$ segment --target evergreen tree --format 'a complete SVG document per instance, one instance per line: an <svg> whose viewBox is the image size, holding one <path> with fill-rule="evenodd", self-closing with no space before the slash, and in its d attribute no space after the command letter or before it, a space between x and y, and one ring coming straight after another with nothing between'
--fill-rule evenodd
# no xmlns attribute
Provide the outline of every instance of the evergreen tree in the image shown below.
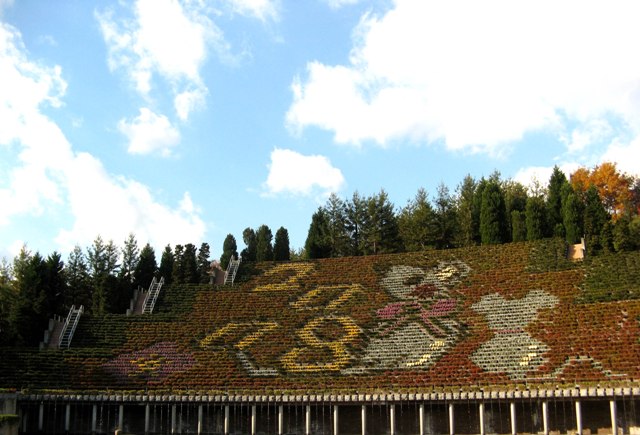
<svg viewBox="0 0 640 435"><path fill-rule="evenodd" d="M134 271L134 285L147 289L151 283L157 272L157 264L154 250L148 242L140 252L139 260Z"/></svg>
<svg viewBox="0 0 640 435"><path fill-rule="evenodd" d="M482 196L480 220L480 224L481 240L482 244L498 244L506 241L506 211L503 193L497 181L489 180L483 191Z"/></svg>
<svg viewBox="0 0 640 435"><path fill-rule="evenodd" d="M630 230L630 218L628 214L620 217L616 222L613 229L613 243L614 247L617 252L624 251L628 251L632 250L636 248L632 240Z"/></svg>
<svg viewBox="0 0 640 435"><path fill-rule="evenodd" d="M161 259L160 265L158 273L160 277L164 277L164 279L167 284L172 283L173 279L174 255L169 243L165 248L162 254Z"/></svg>
<svg viewBox="0 0 640 435"><path fill-rule="evenodd" d="M46 317L49 318L54 314L64 314L65 310L64 301L67 285L65 275L64 264L59 253L54 251L44 262L44 271L43 288L45 295L45 309Z"/></svg>
<svg viewBox="0 0 640 435"><path fill-rule="evenodd" d="M350 240L347 228L347 219L346 204L333 192L329 197L324 208L329 224L329 236L331 243L331 256L336 257L347 256L350 252Z"/></svg>
<svg viewBox="0 0 640 435"><path fill-rule="evenodd" d="M584 229L587 246L591 249L592 252L596 252L604 247L600 240L603 227L609 218L604 206L600 199L597 189L593 184L585 191L584 222Z"/></svg>
<svg viewBox="0 0 640 435"><path fill-rule="evenodd" d="M192 284L196 284L200 282L200 277L198 271L197 258L196 253L196 249L195 244L189 243L184 246L183 262L184 272L184 283Z"/></svg>
<svg viewBox="0 0 640 435"><path fill-rule="evenodd" d="M481 214L483 193L489 181L483 177L479 181L476 186L475 193L473 197L472 221L473 227L473 232L475 239L475 244L480 244L481 242L480 218Z"/></svg>
<svg viewBox="0 0 640 435"><path fill-rule="evenodd" d="M564 230L564 219L562 205L563 190L569 183L566 177L556 164L554 168L548 184L548 191L546 203L546 212L547 224L549 232L548 235L560 237L567 233L565 228Z"/></svg>
<svg viewBox="0 0 640 435"><path fill-rule="evenodd" d="M378 194L373 196L368 199L366 224L364 232L366 242L365 249L365 254L377 254L399 252L401 245L398 224L393 205L390 201L386 192L382 189Z"/></svg>
<svg viewBox="0 0 640 435"><path fill-rule="evenodd" d="M14 261L13 270L14 278L12 284L15 297L9 313L8 323L13 327L14 338L17 344L28 345L37 345L42 337L42 331L47 327L48 319L45 309L46 296L42 290L45 269L44 260L39 253L32 254L24 246Z"/></svg>
<svg viewBox="0 0 640 435"><path fill-rule="evenodd" d="M181 284L185 283L185 275L184 252L184 247L179 244L175 246L173 255L174 259L173 264L172 278L172 282L176 284Z"/></svg>
<svg viewBox="0 0 640 435"><path fill-rule="evenodd" d="M511 213L511 224L512 242L521 242L527 240L526 214L524 211L514 210Z"/></svg>
<svg viewBox="0 0 640 435"><path fill-rule="evenodd" d="M443 183L440 183L437 189L437 195L434 202L435 208L435 226L436 230L435 237L435 245L437 249L445 249L453 247L457 232L457 226L458 222L457 218L455 202L448 189Z"/></svg>
<svg viewBox="0 0 640 435"><path fill-rule="evenodd" d="M223 270L226 270L229 263L232 258L237 258L238 254L237 249L236 239L232 234L228 234L224 240L223 245L223 250L222 254L220 258L220 265Z"/></svg>
<svg viewBox="0 0 640 435"><path fill-rule="evenodd" d="M421 187L417 193L414 199L407 204L399 213L398 220L399 233L406 251L416 251L423 250L435 244L435 235L437 231L434 209L429 202L427 192Z"/></svg>
<svg viewBox="0 0 640 435"><path fill-rule="evenodd" d="M124 243L124 246L122 252L122 262L119 273L120 280L128 285L128 287L132 287L134 279L134 274L139 258L139 248L134 234L130 233Z"/></svg>
<svg viewBox="0 0 640 435"><path fill-rule="evenodd" d="M290 253L289 238L288 231L284 227L280 227L276 232L275 236L274 247L274 260L279 261L290 261Z"/></svg>
<svg viewBox="0 0 640 435"><path fill-rule="evenodd" d="M364 250L364 237L363 233L367 217L367 200L359 195L357 191L352 196L352 200L346 203L346 227L350 240L350 251L349 255L358 256L363 254ZM312 258L323 258L321 257L309 257Z"/></svg>
<svg viewBox="0 0 640 435"><path fill-rule="evenodd" d="M257 257L257 240L255 231L247 226L243 232L243 241L245 244L246 248L242 250L241 255L243 261L256 261Z"/></svg>
<svg viewBox="0 0 640 435"><path fill-rule="evenodd" d="M475 206L474 206L477 184L471 175L467 175L457 189L457 212L459 227L457 237L457 244L461 246L471 246L476 244L479 239L479 217L475 220Z"/></svg>
<svg viewBox="0 0 640 435"><path fill-rule="evenodd" d="M269 261L273 260L273 247L272 243L273 237L271 230L268 226L263 224L257 229L256 234L256 261Z"/></svg>
<svg viewBox="0 0 640 435"><path fill-rule="evenodd" d="M545 220L546 212L544 199L540 196L532 196L528 198L525 213L526 217L527 237L528 241L538 240L544 237Z"/></svg>
<svg viewBox="0 0 640 435"><path fill-rule="evenodd" d="M582 205L578 197L573 190L570 184L566 183L563 187L562 196L562 206L563 224L566 241L571 244L574 244L579 242L583 233L582 228Z"/></svg>
<svg viewBox="0 0 640 435"><path fill-rule="evenodd" d="M309 229L307 238L305 244L305 250L306 254L309 259L326 258L330 257L331 253L331 243L329 233L329 222L326 213L321 206L312 216L312 220Z"/></svg>
<svg viewBox="0 0 640 435"><path fill-rule="evenodd" d="M211 270L210 247L208 243L202 242L200 248L198 251L197 260L197 265L199 280L199 282L205 284L209 282Z"/></svg>
<svg viewBox="0 0 640 435"><path fill-rule="evenodd" d="M513 228L513 211L522 212L517 215L524 219L526 207L527 193L527 188L520 183L510 180L502 183L502 192L503 190L505 204L506 229L505 241L514 241ZM521 241L526 240L526 226L521 227L518 231L525 227L525 238L519 239ZM522 236L520 234L516 237Z"/></svg>
<svg viewBox="0 0 640 435"><path fill-rule="evenodd" d="M65 308L69 308L74 304L76 307L83 306L89 309L91 301L90 279L89 270L84 253L80 247L76 245L69 255L65 270L67 289L64 300Z"/></svg>

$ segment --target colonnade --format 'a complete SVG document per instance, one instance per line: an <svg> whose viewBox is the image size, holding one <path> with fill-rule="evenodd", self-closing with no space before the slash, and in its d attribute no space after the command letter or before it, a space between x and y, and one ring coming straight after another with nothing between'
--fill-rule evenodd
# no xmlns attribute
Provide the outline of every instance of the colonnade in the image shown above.
<svg viewBox="0 0 640 435"><path fill-rule="evenodd" d="M346 403L322 404L323 412L328 409L330 416L330 428L323 428L321 432L336 435L342 433L340 425L342 410L345 416L349 411L349 433L402 435L407 432L399 427L399 412L409 406L407 403L387 403L382 404L360 403ZM183 411L180 403L147 403L138 404L129 403L109 404L110 409L117 410L113 416L118 428L126 428L125 408L144 407L144 433L158 433L158 429L152 426L152 407L161 406L166 410L165 421L170 421L170 427L163 428L162 433L195 433L200 434L208 432L203 425L207 404L191 404L190 410L197 410L197 416L191 415L191 426L183 428ZM470 416L456 410L456 406L465 405L458 402L439 403L415 402L410 405L414 412L417 407L417 416L412 413L409 417L417 417L417 430L419 434L444 433L448 429L449 435L457 434L457 426L461 425L463 433L469 433L470 427L467 420ZM497 431L486 421L495 417L489 407L494 406L501 410L508 406L508 413L499 416L503 419L508 418L508 427L502 427L501 433L510 433L514 435L518 433L517 401L490 402L490 400L474 403L467 403L468 408L473 410L473 424L477 428L471 432L483 435ZM215 404L217 410L222 412L222 426L217 431L226 434L239 433L239 429L232 426L238 421L231 418L231 409L243 408L242 418L249 418L248 422L244 420L243 427L247 422L251 435L270 432L259 426L259 412L264 403L243 403L229 404ZM568 416L574 426L569 428L579 434L583 433L583 406L586 401L599 408L608 406L609 420L608 425L603 425L607 432L617 435L621 427L618 406L614 398L601 400L573 400L569 402L573 416ZM536 431L548 435L553 429L550 423L550 401L537 401L533 403L535 414L541 414L541 430ZM304 434L318 433L317 423L312 420L312 407L320 404L286 404L304 410ZM36 403L32 402L29 410L18 407L22 417L20 430L25 433L37 429L32 426L34 407ZM385 412L384 418L388 427L368 427L368 413L377 406ZM278 435L287 433L285 426L285 404L273 404L270 409L276 408L276 427L270 430L277 430ZM98 425L98 411L103 402L93 402L82 406L91 406L91 431L95 433L104 432L104 428ZM448 428L441 428L435 431L431 423L433 406L437 406L441 417L446 416ZM73 402L63 402L64 432L71 432ZM37 406L38 422L37 430L41 432L45 429L45 402L41 401ZM627 427L624 433L629 433L629 426L640 426L640 416L636 417L634 404L634 416L621 416ZM354 419L354 412L359 413L359 429ZM197 428L193 427L194 416L197 418Z"/></svg>

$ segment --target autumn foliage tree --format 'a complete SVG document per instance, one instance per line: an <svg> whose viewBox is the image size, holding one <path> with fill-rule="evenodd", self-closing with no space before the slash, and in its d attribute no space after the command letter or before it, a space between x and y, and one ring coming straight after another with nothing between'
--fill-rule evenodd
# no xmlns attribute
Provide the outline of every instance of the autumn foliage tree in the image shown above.
<svg viewBox="0 0 640 435"><path fill-rule="evenodd" d="M585 194L591 185L595 186L599 197L608 213L610 213L614 222L627 211L632 198L632 193L631 188L634 180L629 176L619 172L615 163L606 162L596 166L591 170L584 168L580 168L571 175L570 180L572 186L575 191Z"/></svg>

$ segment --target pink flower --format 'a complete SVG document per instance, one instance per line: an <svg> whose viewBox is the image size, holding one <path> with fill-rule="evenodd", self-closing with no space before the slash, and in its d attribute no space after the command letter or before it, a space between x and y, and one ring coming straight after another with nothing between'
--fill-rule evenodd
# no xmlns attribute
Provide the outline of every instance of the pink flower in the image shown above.
<svg viewBox="0 0 640 435"><path fill-rule="evenodd" d="M397 303L392 303L381 309L377 310L378 317L384 320L388 320L392 319L396 317L404 311L404 302L395 302Z"/></svg>

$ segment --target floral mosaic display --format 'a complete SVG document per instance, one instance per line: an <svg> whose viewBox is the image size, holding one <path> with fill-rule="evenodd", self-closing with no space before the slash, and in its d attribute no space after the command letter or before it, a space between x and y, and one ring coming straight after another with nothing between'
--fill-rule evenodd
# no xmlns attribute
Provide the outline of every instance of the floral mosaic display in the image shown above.
<svg viewBox="0 0 640 435"><path fill-rule="evenodd" d="M242 264L234 286L167 286L153 315L82 317L69 350L0 349L0 388L57 389L91 391L176 391L250 395L295 394L415 393L439 390L452 391L544 385L636 385L640 376L640 301L635 290L640 288L637 255L623 254L571 263L561 258L562 241L548 241L391 255L328 259L309 262Z"/></svg>

